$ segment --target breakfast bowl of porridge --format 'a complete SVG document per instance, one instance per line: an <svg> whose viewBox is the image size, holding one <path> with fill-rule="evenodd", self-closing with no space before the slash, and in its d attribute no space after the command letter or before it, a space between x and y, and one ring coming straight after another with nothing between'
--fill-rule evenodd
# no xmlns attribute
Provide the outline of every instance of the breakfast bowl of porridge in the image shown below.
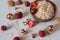
<svg viewBox="0 0 60 40"><path fill-rule="evenodd" d="M56 9L56 8L55 4L50 1L44 1L46 0L42 1L36 1L31 3L31 6L30 11L32 15L35 19L37 21L41 21L45 22L51 20L55 17Z"/></svg>

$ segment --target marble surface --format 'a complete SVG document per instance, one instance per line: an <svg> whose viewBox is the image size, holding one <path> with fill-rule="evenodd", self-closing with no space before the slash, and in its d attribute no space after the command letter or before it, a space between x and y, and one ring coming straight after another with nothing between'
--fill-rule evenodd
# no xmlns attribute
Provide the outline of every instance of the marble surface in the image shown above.
<svg viewBox="0 0 60 40"><path fill-rule="evenodd" d="M24 3L23 5L17 5L13 7L8 7L7 2L9 0L0 0L0 26L5 25L7 26L8 30L5 31L1 31L0 29L0 40L12 40L14 38L12 37L18 36L23 38L23 40L60 40L60 26L54 26L56 27L56 31L53 33L42 38L38 36L36 38L32 39L31 36L32 33L38 33L39 30L42 30L46 28L47 26L52 24L55 25L53 21L54 20L52 20L48 22L41 22L33 27L34 28L29 28L28 26L24 26L22 22L26 20L25 19L29 18L33 20L34 20L31 15L29 9L31 7L25 7ZM15 13L17 12L13 9L16 7L20 7L22 8L16 11L21 11L25 14L27 15L24 15L22 19L19 19L10 21L6 19L6 15L10 12L14 14ZM55 18L56 17L60 17L60 0L49 0L55 3L57 7L57 10ZM29 33L25 35L21 35L20 32L22 30L19 30L23 28L27 30L29 29L30 32ZM28 0L30 2L34 1L35 0L30 1L32 0ZM13 0L16 2L18 0ZM25 1L26 1L26 0L22 0Z"/></svg>

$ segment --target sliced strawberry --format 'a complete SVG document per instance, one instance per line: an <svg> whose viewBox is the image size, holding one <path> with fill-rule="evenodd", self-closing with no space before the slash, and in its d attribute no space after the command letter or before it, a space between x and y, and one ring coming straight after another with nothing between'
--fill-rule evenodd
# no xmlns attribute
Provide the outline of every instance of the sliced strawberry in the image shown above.
<svg viewBox="0 0 60 40"><path fill-rule="evenodd" d="M31 3L32 8L33 7L37 7L37 2L35 1Z"/></svg>
<svg viewBox="0 0 60 40"><path fill-rule="evenodd" d="M33 21L28 21L28 24L31 29L35 24Z"/></svg>

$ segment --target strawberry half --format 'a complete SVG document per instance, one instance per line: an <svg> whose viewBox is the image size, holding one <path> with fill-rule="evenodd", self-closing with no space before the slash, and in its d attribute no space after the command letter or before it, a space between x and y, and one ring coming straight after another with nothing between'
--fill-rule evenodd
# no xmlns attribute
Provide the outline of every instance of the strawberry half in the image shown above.
<svg viewBox="0 0 60 40"><path fill-rule="evenodd" d="M33 21L28 21L28 23L27 23L30 28L32 28L35 24L35 22Z"/></svg>
<svg viewBox="0 0 60 40"><path fill-rule="evenodd" d="M37 1L35 1L31 3L32 8L33 7L37 7Z"/></svg>

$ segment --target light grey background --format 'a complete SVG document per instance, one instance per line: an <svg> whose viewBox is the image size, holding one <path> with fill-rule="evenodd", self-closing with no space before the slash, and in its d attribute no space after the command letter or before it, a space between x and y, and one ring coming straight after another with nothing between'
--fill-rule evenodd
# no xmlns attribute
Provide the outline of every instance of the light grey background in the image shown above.
<svg viewBox="0 0 60 40"><path fill-rule="evenodd" d="M35 27L32 28L29 28L28 26L24 26L22 22L25 21L25 19L29 18L34 19L32 18L31 14L29 14L30 11L29 11L29 7L25 7L24 3L23 5L17 5L13 7L8 7L7 2L8 0L0 0L0 26L2 26L2 25L6 25L8 29L9 30L5 31L4 32L0 30L0 40L12 40L14 36L15 37L16 36L22 37L24 40L60 40L60 27L59 26L56 26L56 28L57 30L53 33L42 38L38 36L35 39L32 39L31 36L32 33L38 33L39 30L42 30L45 29L49 25L53 24L54 25L53 19L52 21L49 21L49 22L41 22L38 24ZM16 21L16 20L10 21L6 19L6 16L10 12L13 13L13 14L17 12L14 9L17 6L17 7L21 7L22 9L17 10L19 11L19 10L22 11L23 13L27 15L24 15L24 17L22 19L19 19ZM60 0L50 0L53 1L56 4L57 7L57 12L55 17L60 17ZM31 32L28 33L28 34L25 35L22 35L20 34L20 29L24 28L24 29L26 29L26 30L29 29ZM31 1L31 0L28 0L29 2L32 2L33 0ZM14 0L14 1L17 1L17 0ZM17 22L19 23L17 24ZM23 0L24 1L24 0ZM18 25L19 24L19 25Z"/></svg>

